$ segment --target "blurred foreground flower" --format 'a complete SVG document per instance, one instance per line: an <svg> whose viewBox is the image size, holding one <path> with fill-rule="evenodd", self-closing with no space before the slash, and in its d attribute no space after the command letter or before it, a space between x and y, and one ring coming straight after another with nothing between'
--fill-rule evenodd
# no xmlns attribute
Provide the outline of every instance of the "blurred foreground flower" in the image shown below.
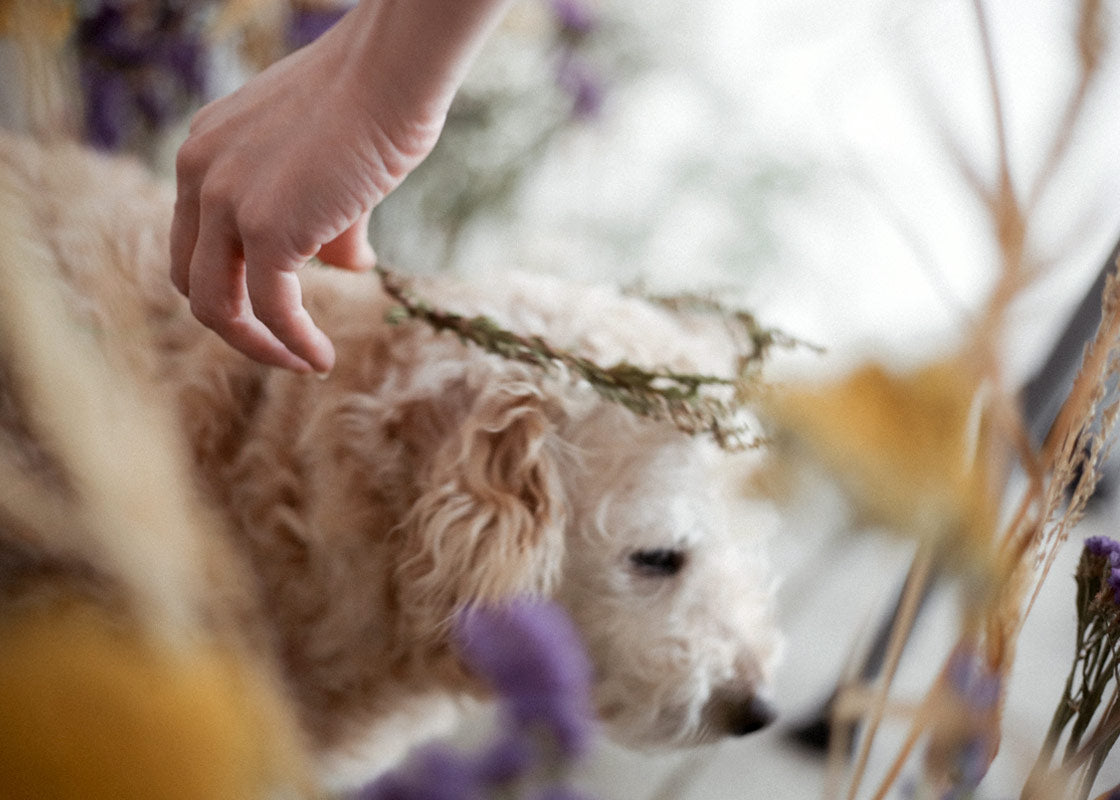
<svg viewBox="0 0 1120 800"><path fill-rule="evenodd" d="M559 57L556 72L557 85L571 96L572 104L572 117L577 120L588 120L596 118L599 114L604 100L605 83L586 57L580 50L584 40L594 32L598 25L597 13L583 0L552 0L550 4L557 30L557 38L559 45Z"/></svg>
<svg viewBox="0 0 1120 800"><path fill-rule="evenodd" d="M590 699L591 667L574 627L562 610L551 604L523 599L505 606L468 608L456 621L455 640L465 664L498 693L502 716L499 737L480 753L470 756L436 744L417 751L403 767L381 777L357 794L355 800L482 800L490 797L565 800L581 797L566 785L569 770L587 749L594 722Z"/></svg>
<svg viewBox="0 0 1120 800"><path fill-rule="evenodd" d="M964 800L971 798L985 775L998 749L1000 740L1000 711L1003 682L1000 675L989 667L984 657L970 645L962 644L955 648L942 675L925 699L925 714L931 719L921 788L916 796L935 798L939 800Z"/></svg>
<svg viewBox="0 0 1120 800"><path fill-rule="evenodd" d="M168 0L104 0L81 6L74 35L85 110L85 134L88 142L102 149L119 151L177 121L206 97L208 83L208 47L202 22L213 1L185 3Z"/></svg>
<svg viewBox="0 0 1120 800"><path fill-rule="evenodd" d="M353 4L349 2L323 5L297 6L293 11L288 24L288 46L293 51L310 43L320 36L341 19Z"/></svg>
<svg viewBox="0 0 1120 800"><path fill-rule="evenodd" d="M991 563L998 493L994 481L1002 471L999 459L993 459L986 428L983 385L966 355L934 362L912 372L895 374L876 364L865 365L837 381L775 389L764 412L781 436L837 477L850 497L861 521L914 537L934 548L936 555L969 572Z"/></svg>

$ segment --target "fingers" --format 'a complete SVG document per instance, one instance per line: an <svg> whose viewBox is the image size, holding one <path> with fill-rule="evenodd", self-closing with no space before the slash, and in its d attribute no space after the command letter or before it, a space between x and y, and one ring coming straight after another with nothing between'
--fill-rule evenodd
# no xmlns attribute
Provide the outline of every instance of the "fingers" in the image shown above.
<svg viewBox="0 0 1120 800"><path fill-rule="evenodd" d="M172 282L181 294L188 295L190 267L199 230L199 195L194 183L187 177L183 158L181 152L177 162L177 193L170 233L170 275Z"/></svg>
<svg viewBox="0 0 1120 800"><path fill-rule="evenodd" d="M269 260L256 261L253 253L246 249L246 283L254 315L286 349L320 374L329 372L334 364L334 350L329 339L314 323L302 303L302 290L296 273L291 269L279 269Z"/></svg>
<svg viewBox="0 0 1120 800"><path fill-rule="evenodd" d="M363 212L357 221L337 237L320 248L318 256L324 263L356 271L368 271L376 266L377 258L367 236L372 209Z"/></svg>
<svg viewBox="0 0 1120 800"><path fill-rule="evenodd" d="M187 290L192 312L202 323L216 332L229 344L256 361L300 372L328 372L333 365L334 354L328 338L314 326L302 305L298 280L293 272L274 268L265 261L254 261L255 255L243 260L235 235L213 216L203 214L188 269Z"/></svg>

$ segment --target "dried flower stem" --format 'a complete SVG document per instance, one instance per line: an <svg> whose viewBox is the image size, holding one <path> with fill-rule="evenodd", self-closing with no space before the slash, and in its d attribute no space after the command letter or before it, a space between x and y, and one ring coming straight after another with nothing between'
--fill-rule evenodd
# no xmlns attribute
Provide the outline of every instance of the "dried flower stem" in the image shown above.
<svg viewBox="0 0 1120 800"><path fill-rule="evenodd" d="M1026 204L1029 213L1035 209L1049 183L1068 150L1076 124L1081 114L1091 86L1098 73L1105 37L1103 29L1103 0L1081 0L1076 41L1078 53L1079 71L1077 84L1067 102L1057 133L1028 197Z"/></svg>
<svg viewBox="0 0 1120 800"><path fill-rule="evenodd" d="M971 597L963 624L961 644L971 643L982 656L984 669L996 676L1004 675L1013 661L1017 637L1061 546L1080 517L1099 476L1097 468L1119 411L1116 403L1105 404L1104 384L1120 370L1120 280L1111 277L1104 293L1102 321L1092 345L1086 349L1083 367L1043 446L1037 450L1031 445L1021 413L1002 379L999 348L1009 306L1040 273L1040 263L1030 250L1028 235L1032 214L1066 154L1089 89L1099 67L1103 40L1100 0L1081 0L1076 43L1081 71L1025 204L1020 201L1012 177L1004 101L985 1L972 0L989 95L997 153L994 176L988 177L971 164L958 140L943 131L947 145L965 181L986 209L999 251L999 267L995 287L971 327L978 378L993 387L994 397L987 407L987 421L998 434L993 440L997 449L984 456L999 463L1012 453L1029 480L1009 522L991 543L998 558L996 569ZM1120 733L1108 717L1086 738L1090 719L1077 718L1074 708L1058 709L1047 742L1050 756L1070 722L1076 725L1066 746L1066 766L1076 758L1083 769L1080 796L1086 797L1093 781L1086 777ZM942 730L933 706L942 687L936 684L928 692L875 798L886 797L922 734L947 736L949 745L966 745L965 733ZM1114 674L1118 666L1102 654L1074 666L1091 672L1070 674L1068 694L1079 681L1100 686L1103 675ZM856 797L884 699L866 708L870 722L858 758L848 799ZM1047 771L1047 757L1029 791L1046 790L1068 779ZM998 736L998 729L977 728L966 736ZM994 748L972 767L985 768ZM998 724L998 702L987 719ZM974 786L965 781L954 787L969 792ZM992 475L1004 475L1006 471L994 468ZM881 691L889 687L890 673Z"/></svg>
<svg viewBox="0 0 1120 800"><path fill-rule="evenodd" d="M921 595L927 582L931 579L934 560L932 550L924 548L916 555L907 579L900 605L899 620L891 632L883 672L879 686L871 700L865 716L867 726L855 764L847 798L853 800L859 790L878 728L882 721L889 696L890 689L901 658L905 643L914 624ZM879 796L884 794L889 785L880 790Z"/></svg>
<svg viewBox="0 0 1120 800"><path fill-rule="evenodd" d="M714 297L692 293L669 295L647 295L635 290L634 294L650 302L678 313L707 314L718 316L725 322L730 336L740 341L745 333L748 346L741 349L738 366L739 375L745 376L762 363L769 352L775 346L788 349L805 348L819 354L825 352L823 347L792 336L780 330L762 326L753 314L742 309L729 308Z"/></svg>

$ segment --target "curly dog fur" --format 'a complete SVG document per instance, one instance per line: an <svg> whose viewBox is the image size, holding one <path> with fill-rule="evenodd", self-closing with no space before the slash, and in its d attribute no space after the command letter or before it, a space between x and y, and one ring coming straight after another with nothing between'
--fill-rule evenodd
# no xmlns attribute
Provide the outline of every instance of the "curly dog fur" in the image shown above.
<svg viewBox="0 0 1120 800"><path fill-rule="evenodd" d="M455 658L447 623L463 607L527 594L555 598L570 612L586 640L596 671L596 704L607 729L623 742L641 746L685 745L751 731L770 719L764 698L779 644L771 607L772 585L760 541L767 519L734 489L755 456L729 457L709 442L633 416L566 378L504 361L418 323L385 323L391 303L374 278L308 267L302 274L308 310L337 345L338 365L326 381L267 368L244 359L194 320L166 277L167 235L174 193L133 163L96 157L74 146L46 147L0 137L0 167L62 279L69 304L151 397L174 408L190 451L200 500L223 520L207 546L214 586L203 595L237 619L244 638L278 673L310 748L335 784L353 783L390 764L409 744L448 722L460 696L481 692ZM431 298L601 359L720 371L730 355L718 336L614 291L524 275L470 285L430 278L419 289ZM14 402L0 387L0 432L8 449L30 451ZM81 567L111 579L112 566L92 563Z"/></svg>

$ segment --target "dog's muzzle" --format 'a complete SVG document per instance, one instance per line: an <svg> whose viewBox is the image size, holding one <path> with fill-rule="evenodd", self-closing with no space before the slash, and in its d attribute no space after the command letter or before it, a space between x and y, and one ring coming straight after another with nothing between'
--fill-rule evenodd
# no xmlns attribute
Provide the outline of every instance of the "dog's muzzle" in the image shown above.
<svg viewBox="0 0 1120 800"><path fill-rule="evenodd" d="M711 729L726 735L738 737L753 733L766 727L776 719L777 713L771 701L763 695L753 692L748 694L728 693L715 693L705 707L704 715Z"/></svg>

